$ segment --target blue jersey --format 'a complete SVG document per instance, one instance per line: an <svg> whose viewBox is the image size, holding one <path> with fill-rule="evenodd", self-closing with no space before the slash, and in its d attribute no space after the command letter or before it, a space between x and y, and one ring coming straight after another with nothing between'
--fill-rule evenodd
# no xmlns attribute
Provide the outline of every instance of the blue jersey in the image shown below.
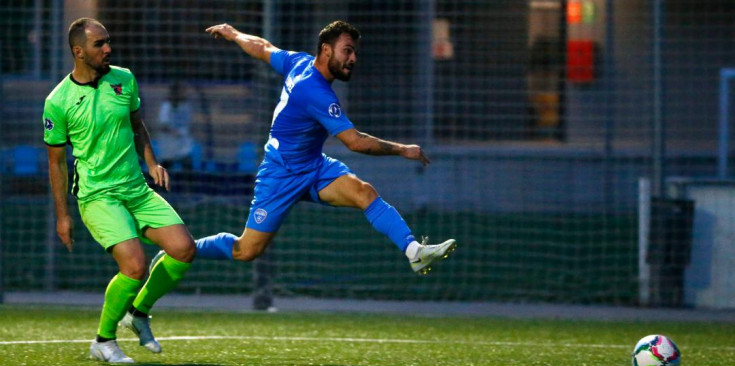
<svg viewBox="0 0 735 366"><path fill-rule="evenodd" d="M269 140L265 147L265 158L283 165L291 171L301 171L314 169L318 163L322 161L322 147L327 138L354 127L352 123L343 113L337 97L329 83L314 66L314 57L309 54L281 50L271 53L270 64L279 73L285 77L279 103L274 111Z"/></svg>

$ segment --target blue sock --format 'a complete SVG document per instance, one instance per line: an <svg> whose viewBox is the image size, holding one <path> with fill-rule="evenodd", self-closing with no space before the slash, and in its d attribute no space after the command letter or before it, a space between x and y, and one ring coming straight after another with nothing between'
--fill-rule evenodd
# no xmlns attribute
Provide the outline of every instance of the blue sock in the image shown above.
<svg viewBox="0 0 735 366"><path fill-rule="evenodd" d="M380 196L365 209L364 213L368 220L376 230L389 237L397 246L404 253L409 244L415 240L410 229L404 220L393 206L384 201Z"/></svg>
<svg viewBox="0 0 735 366"><path fill-rule="evenodd" d="M232 260L232 250L234 242L237 237L231 233L221 233L195 240L197 250L196 257L198 259L228 259Z"/></svg>

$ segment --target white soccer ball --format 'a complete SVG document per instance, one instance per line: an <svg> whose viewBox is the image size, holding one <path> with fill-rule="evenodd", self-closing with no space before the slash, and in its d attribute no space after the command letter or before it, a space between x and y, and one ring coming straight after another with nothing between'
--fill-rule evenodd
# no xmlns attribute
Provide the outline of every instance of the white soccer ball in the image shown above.
<svg viewBox="0 0 735 366"><path fill-rule="evenodd" d="M638 341L633 351L632 362L632 366L675 366L680 364L681 357L681 353L676 345L672 340L665 336L656 334L658 335L649 335Z"/></svg>

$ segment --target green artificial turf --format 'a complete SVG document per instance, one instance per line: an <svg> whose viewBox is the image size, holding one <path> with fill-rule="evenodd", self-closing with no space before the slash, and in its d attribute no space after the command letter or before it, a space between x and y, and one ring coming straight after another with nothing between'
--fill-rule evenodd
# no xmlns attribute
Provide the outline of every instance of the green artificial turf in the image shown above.
<svg viewBox="0 0 735 366"><path fill-rule="evenodd" d="M486 317L433 317L355 313L256 313L200 312L160 309L154 312L152 327L163 348L163 354L153 354L138 345L131 332L120 329L119 342L124 351L140 364L157 365L320 365L324 366L373 365L431 366L478 365L630 365L630 352L639 338L652 333L666 334L677 342L683 354L683 365L730 365L735 356L735 324L688 322L633 322L505 319ZM0 311L0 365L91 365L99 363L88 359L88 347L97 327L98 309L2 305Z"/></svg>

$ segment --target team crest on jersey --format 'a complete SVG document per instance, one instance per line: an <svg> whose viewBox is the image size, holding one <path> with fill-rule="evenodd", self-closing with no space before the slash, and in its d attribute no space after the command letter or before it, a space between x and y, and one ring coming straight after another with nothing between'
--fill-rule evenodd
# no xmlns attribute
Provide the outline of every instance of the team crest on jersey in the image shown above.
<svg viewBox="0 0 735 366"><path fill-rule="evenodd" d="M338 103L333 103L329 105L328 112L331 117L338 118L342 115L341 108Z"/></svg>
<svg viewBox="0 0 735 366"><path fill-rule="evenodd" d="M122 84L110 84L111 87L115 93L116 96L119 96L122 92Z"/></svg>
<svg viewBox="0 0 735 366"><path fill-rule="evenodd" d="M257 208L259 209L256 209L253 215L254 219L255 219L256 223L261 224L266 219L267 215L267 211L261 208Z"/></svg>
<svg viewBox="0 0 735 366"><path fill-rule="evenodd" d="M54 128L54 123L51 119L47 118L45 118L44 121L44 125L45 129L50 131L51 130Z"/></svg>

